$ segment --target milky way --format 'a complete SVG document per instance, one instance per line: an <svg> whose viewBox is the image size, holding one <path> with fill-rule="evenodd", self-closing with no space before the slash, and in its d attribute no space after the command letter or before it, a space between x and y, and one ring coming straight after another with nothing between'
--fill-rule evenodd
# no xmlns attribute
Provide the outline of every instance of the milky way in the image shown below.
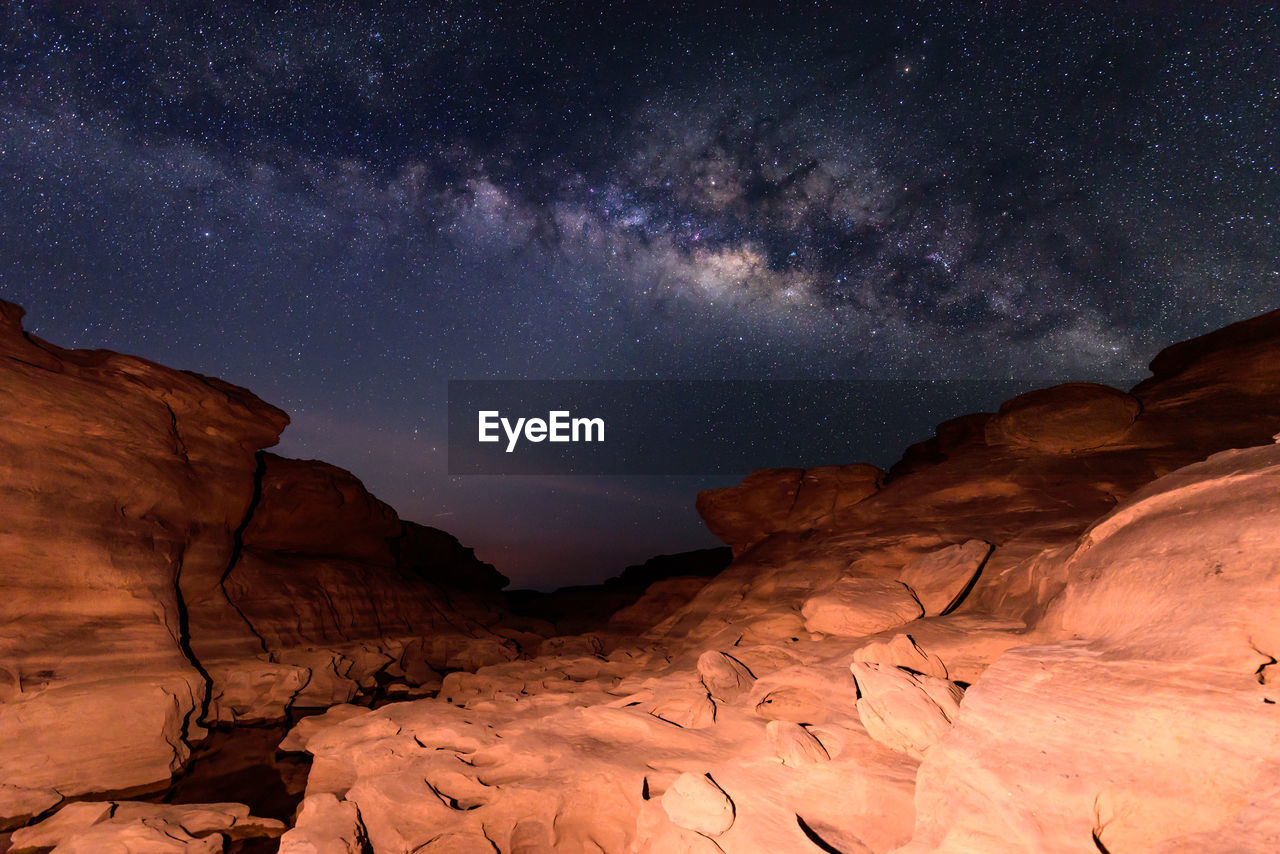
<svg viewBox="0 0 1280 854"><path fill-rule="evenodd" d="M295 414L281 450L348 466L407 516L454 530L525 584L608 574L652 552L706 544L690 502L701 481L450 479L443 474L443 383L462 377L968 377L1134 381L1159 346L1271 308L1279 301L1280 63L1277 12L1260 4L1090 4L781 4L663 8L655 4L381 4L377 11L346 4L91 4L5 3L0 102L0 290L29 309L28 327L61 345L111 347L240 382Z"/></svg>

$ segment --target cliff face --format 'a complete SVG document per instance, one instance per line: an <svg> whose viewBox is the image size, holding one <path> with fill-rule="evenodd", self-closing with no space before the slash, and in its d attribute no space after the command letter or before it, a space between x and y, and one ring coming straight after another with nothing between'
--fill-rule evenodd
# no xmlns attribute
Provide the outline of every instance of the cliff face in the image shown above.
<svg viewBox="0 0 1280 854"><path fill-rule="evenodd" d="M241 537L239 551L222 584L228 601L252 629L255 656L211 659L209 667L216 677L209 718L224 722L280 719L288 706L319 707L345 702L387 677L417 688L438 686L438 670L480 666L516 658L518 633L497 634L490 628L504 616L498 591L507 580L444 532L401 521L393 509L370 494L352 474L327 463L286 459L262 453L258 496ZM215 649L227 640L211 630L208 643Z"/></svg>
<svg viewBox="0 0 1280 854"><path fill-rule="evenodd" d="M736 559L667 618L606 653L591 637L555 639L540 656L446 676L440 696L317 722L290 737L314 757L302 823L283 838L300 845L366 836L375 852L431 850L702 852L839 851L970 854L1100 851L1276 851L1280 761L1274 669L1280 637L1280 446L1280 312L1171 348L1154 361L1152 378L1127 392L1084 383L1023 394L992 413L956 418L884 476L867 468L764 471L734 487L698 497L709 527L734 547Z"/></svg>
<svg viewBox="0 0 1280 854"><path fill-rule="evenodd" d="M372 683L374 670L398 669L407 644L417 642L415 667L425 635L437 666L448 666L454 651L470 662L503 660L514 655L510 641L494 637L480 624L495 621L492 568L452 552L443 565L486 581L453 599L445 578L424 578L430 557L404 567L396 558L399 544L421 540L347 473L320 463L290 461L258 453L275 442L289 418L247 391L226 383L106 351L66 351L23 333L20 308L0 301L0 549L6 569L0 605L0 821L41 812L68 795L151 785L165 780L187 760L190 741L202 736L201 721L277 717L308 688L315 702L328 702L358 682Z"/></svg>

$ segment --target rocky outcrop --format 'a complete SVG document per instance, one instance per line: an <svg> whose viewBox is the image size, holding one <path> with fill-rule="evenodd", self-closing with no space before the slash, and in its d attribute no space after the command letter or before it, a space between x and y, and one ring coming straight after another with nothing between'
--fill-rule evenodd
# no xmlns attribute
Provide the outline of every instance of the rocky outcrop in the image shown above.
<svg viewBox="0 0 1280 854"><path fill-rule="evenodd" d="M768 469L752 472L740 486L701 492L697 499L697 509L710 531L730 545L736 555L768 536L779 532L808 530L874 494L882 483L884 473L870 465L854 464L843 466L827 466L808 469Z"/></svg>
<svg viewBox="0 0 1280 854"><path fill-rule="evenodd" d="M1280 312L1171 349L1153 361L1153 378L1127 392L1077 383L1022 395L993 413L949 421L884 476L869 467L768 471L698 499L709 523L735 550L733 564L646 615L637 598L625 630L541 638L535 658L506 660L509 639L524 636L488 604L489 580L459 591L408 559L407 528L340 470L261 455L243 510L249 521L230 528L224 606L252 632L264 684L285 695L278 673L308 674L298 694L332 702L373 676L415 672L439 679L439 696L367 709L345 704L299 723L281 745L312 756L305 805L282 847L299 851L607 851L754 854L782 851L923 852L1273 851L1280 784L1275 664L1280 646L1280 404ZM35 785L3 794L33 811L60 791ZM246 639L226 627L207 639L210 661ZM395 637L402 620L433 630L408 641ZM349 535L308 537L308 518ZM331 604L309 584L316 578L345 597ZM438 675L443 660L473 667Z"/></svg>
<svg viewBox="0 0 1280 854"><path fill-rule="evenodd" d="M920 603L925 614L932 616L945 614L957 607L976 582L983 566L993 550L991 544L975 539L927 553L911 560L898 576L898 580L908 588Z"/></svg>
<svg viewBox="0 0 1280 854"><path fill-rule="evenodd" d="M104 789L125 789L165 780L188 758L188 743L202 734L198 724L208 683L190 651L192 634L208 626L231 626L223 654L252 655L252 633L220 590L234 547L234 535L254 498L255 451L275 442L288 417L246 391L224 383L107 351L65 351L23 333L19 308L0 302L0 408L5 414L0 452L0 548L5 560L5 595L0 598L0 780L5 781L0 820L41 812L68 794Z"/></svg>
<svg viewBox="0 0 1280 854"><path fill-rule="evenodd" d="M1269 673L1280 645L1280 446L1224 452L1159 479L1089 529L1064 563L1071 580L1026 644L998 659L971 690L951 736L935 746L921 767L917 796L918 826L910 852L1080 851L1097 839L1099 851L1260 851L1274 848L1275 833L1241 819L1262 796L1273 808L1280 746L1274 678Z"/></svg>
<svg viewBox="0 0 1280 854"><path fill-rule="evenodd" d="M165 805L130 801L89 801L69 804L45 821L16 831L11 838L10 854L53 850L86 854L98 854L103 851L190 852L222 852L226 839L272 838L280 836L286 828L280 821L251 815L249 807L239 803Z"/></svg>
<svg viewBox="0 0 1280 854"><path fill-rule="evenodd" d="M1070 383L1023 394L1003 404L996 415L985 423L984 436L986 443L992 446L1009 445L1053 453L1071 453L1119 443L1142 411L1142 404L1136 397L1103 385L1083 383Z"/></svg>
<svg viewBox="0 0 1280 854"><path fill-rule="evenodd" d="M0 304L0 552L5 562L5 593L0 602L0 825L24 821L77 794L155 786L182 767L207 722L280 718L300 698L318 706L347 699L379 678L435 677L430 667L471 666L514 658L514 643L485 627L498 621L496 589L503 579L444 533L404 523L348 473L322 463L287 460L260 452L275 442L289 418L241 387L112 352L62 350L23 332L19 307Z"/></svg>
<svg viewBox="0 0 1280 854"><path fill-rule="evenodd" d="M223 582L228 600L247 621L260 646L254 659L209 660L209 669L223 678L216 680L210 718L227 722L281 719L288 706L325 706L349 701L385 675L416 685L434 681L440 669L508 661L518 655L517 643L489 629L502 617L496 592L506 579L443 532L401 522L394 510L368 493L351 473L319 461L290 460L263 453L259 498L241 538L239 555Z"/></svg>
<svg viewBox="0 0 1280 854"><path fill-rule="evenodd" d="M1275 737L1280 488L1280 313L1157 358L1155 378L1128 392L1072 384L1021 396L992 414L956 419L909 453L876 490L856 479L848 496L822 499L823 512L796 512L800 470L770 471L699 499L709 523L735 549L736 561L662 621L612 648L586 637L549 640L542 656L448 675L440 697L314 722L292 742L315 757L307 797L330 795L357 808L375 853L457 845L497 851L880 852L1270 851L1275 849L1280 740Z"/></svg>

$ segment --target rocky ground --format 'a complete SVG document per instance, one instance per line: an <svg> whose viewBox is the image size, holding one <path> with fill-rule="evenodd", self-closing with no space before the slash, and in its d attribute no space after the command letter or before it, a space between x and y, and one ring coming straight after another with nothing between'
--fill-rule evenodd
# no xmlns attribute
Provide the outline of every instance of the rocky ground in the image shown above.
<svg viewBox="0 0 1280 854"><path fill-rule="evenodd" d="M1280 729L1274 672L1280 629L1280 311L1165 350L1152 362L1152 377L1128 392L1087 384L1058 385L945 424L886 473L861 465L756 472L739 486L700 495L697 508L733 552L733 563L715 576L660 581L593 631L564 636L548 622L505 612L488 569L451 546L434 548L339 469L259 454L283 426L283 416L241 390L111 354L67 353L23 337L9 308L2 395L23 414L4 450L5 541L14 592L2 604L0 764L9 819L49 816L12 834L14 850L218 851L228 838L280 835L280 852L929 852L1275 852L1280 846ZM297 723L280 748L312 757L301 809L287 827L235 805L144 807L126 799L59 804L80 795L161 780L182 764L203 723L275 719L301 699L330 710ZM436 695L369 708L347 702L377 680Z"/></svg>

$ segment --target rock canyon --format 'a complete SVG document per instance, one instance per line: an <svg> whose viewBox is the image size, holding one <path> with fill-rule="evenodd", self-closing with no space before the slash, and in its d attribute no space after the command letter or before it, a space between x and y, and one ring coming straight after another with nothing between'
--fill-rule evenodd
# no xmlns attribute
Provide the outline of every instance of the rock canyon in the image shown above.
<svg viewBox="0 0 1280 854"><path fill-rule="evenodd" d="M740 484L695 497L706 526L731 549L655 560L605 585L544 594L504 594L506 579L448 533L404 520L342 468L270 454L289 417L239 386L111 352L64 350L23 332L18 306L0 305L0 544L0 815L10 852L186 852L276 850L290 854L793 853L1003 854L1017 852L1274 852L1280 849L1280 443L1280 311L1164 349L1132 390L1076 382L1021 394L997 410L948 420L887 471L863 464L755 471ZM265 817L232 785L200 802L162 795L201 769L203 747L226 732L273 733L268 753L295 757L297 809Z"/></svg>

